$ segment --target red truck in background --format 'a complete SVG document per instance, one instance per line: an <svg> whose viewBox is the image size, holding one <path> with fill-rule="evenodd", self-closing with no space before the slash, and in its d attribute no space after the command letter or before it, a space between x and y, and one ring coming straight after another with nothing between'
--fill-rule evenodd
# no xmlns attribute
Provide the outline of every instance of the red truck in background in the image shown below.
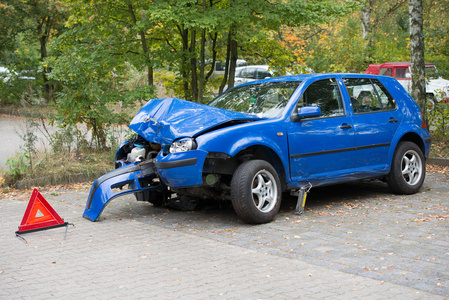
<svg viewBox="0 0 449 300"><path fill-rule="evenodd" d="M370 74L388 76L396 78L405 89L410 93L411 91L411 77L410 62L387 62L389 63L377 64L370 64L364 74ZM425 66L427 82L426 87L427 98L432 101L429 101L430 106L439 102L449 103L449 81L438 76L436 66L432 63L426 63Z"/></svg>

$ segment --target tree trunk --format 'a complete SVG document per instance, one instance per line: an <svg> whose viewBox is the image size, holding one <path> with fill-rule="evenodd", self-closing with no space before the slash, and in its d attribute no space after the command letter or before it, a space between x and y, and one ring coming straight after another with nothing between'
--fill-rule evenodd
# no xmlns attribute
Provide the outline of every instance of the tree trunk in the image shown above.
<svg viewBox="0 0 449 300"><path fill-rule="evenodd" d="M191 76L191 94L194 102L198 102L198 83L197 68L196 47L196 31L193 27L190 32L190 43L189 54L190 58Z"/></svg>
<svg viewBox="0 0 449 300"><path fill-rule="evenodd" d="M196 102L203 103L203 95L205 83L205 54L206 34L206 29L202 29L201 37L200 54L200 69L199 78L198 97L198 101Z"/></svg>
<svg viewBox="0 0 449 300"><path fill-rule="evenodd" d="M206 34L206 30L205 28L201 30L200 55L200 68L199 81L198 94L198 98L197 102L202 103L203 103L203 93L205 82L205 54ZM206 0L203 0L202 4L203 6L203 12L205 15L206 11Z"/></svg>
<svg viewBox="0 0 449 300"><path fill-rule="evenodd" d="M230 62L231 44L232 36L231 38L232 32L232 30L229 30L228 35L227 46L226 57L225 68L224 77L220 86L219 90L219 94L221 94L223 91L225 87L228 80L228 75Z"/></svg>
<svg viewBox="0 0 449 300"><path fill-rule="evenodd" d="M48 41L49 35L52 25L52 18L48 16L45 16L38 25L37 30L39 38L40 46L41 61L43 62L47 57L47 49L46 45ZM44 92L47 99L48 100L52 99L54 87L50 83L48 79L47 74L51 72L51 68L46 67L43 71Z"/></svg>
<svg viewBox="0 0 449 300"><path fill-rule="evenodd" d="M362 8L361 17L362 29L363 31L362 36L365 41L367 39L369 34L371 31L371 1L367 0L369 1L365 1L364 5Z"/></svg>
<svg viewBox="0 0 449 300"><path fill-rule="evenodd" d="M147 75L148 83L149 86L153 86L154 82L153 75L153 69L151 59L150 59L145 33L142 29L139 33L140 38L143 52L144 56L148 63L148 71ZM128 6L128 10L131 16L134 25L138 24L137 23L137 19L136 19L133 6L130 3Z"/></svg>
<svg viewBox="0 0 449 300"><path fill-rule="evenodd" d="M230 88L234 87L235 81L235 70L237 62L238 56L238 50L237 46L238 46L236 39L235 40L236 34L236 27L232 25L231 29L232 33L231 38L230 51L231 49L230 56L229 76L228 83L228 88Z"/></svg>
<svg viewBox="0 0 449 300"><path fill-rule="evenodd" d="M426 114L426 93L425 70L424 49L423 26L423 11L422 0L409 0L410 31L411 64L412 82L411 95L419 105L422 111Z"/></svg>
<svg viewBox="0 0 449 300"><path fill-rule="evenodd" d="M185 29L183 25L177 27L180 33L182 40L182 48L181 69L181 73L183 84L184 95L184 99L189 100L190 100L189 79L188 77L189 65L188 53L189 49L189 33L188 29Z"/></svg>
<svg viewBox="0 0 449 300"><path fill-rule="evenodd" d="M206 83L208 80L212 75L215 67L217 52L216 47L216 43L218 38L218 34L219 33L215 32L213 37L211 37L212 43L212 47L211 52L212 50L212 63L211 68L206 75L205 80Z"/></svg>
<svg viewBox="0 0 449 300"><path fill-rule="evenodd" d="M373 35L373 27L371 21L371 12L373 4L373 0L367 0L364 4L361 15L362 35L363 39L365 42L364 50L365 54L365 57L364 61L368 64L372 62Z"/></svg>

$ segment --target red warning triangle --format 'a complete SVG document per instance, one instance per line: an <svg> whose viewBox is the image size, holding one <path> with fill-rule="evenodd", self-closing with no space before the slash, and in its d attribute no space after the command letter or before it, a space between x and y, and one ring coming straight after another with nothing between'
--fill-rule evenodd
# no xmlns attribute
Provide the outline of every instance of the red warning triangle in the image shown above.
<svg viewBox="0 0 449 300"><path fill-rule="evenodd" d="M26 231L39 229L47 227L52 227L56 226L65 225L63 220L49 204L39 192L37 189L34 189L26 210L21 223L18 233Z"/></svg>

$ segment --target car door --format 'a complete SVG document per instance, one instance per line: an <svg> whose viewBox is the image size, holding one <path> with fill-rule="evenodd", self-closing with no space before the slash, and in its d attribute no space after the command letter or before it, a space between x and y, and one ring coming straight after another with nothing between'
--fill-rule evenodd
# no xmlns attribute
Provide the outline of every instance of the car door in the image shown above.
<svg viewBox="0 0 449 300"><path fill-rule="evenodd" d="M354 131L351 117L347 116L343 99L340 90L340 85L335 78L320 79L310 84L302 94L296 105L296 112L300 111L301 107L308 106L319 106L322 113L320 117L290 122L287 126L290 166L292 181L302 183L310 182L314 184L338 181L350 175L355 170L355 144Z"/></svg>
<svg viewBox="0 0 449 300"><path fill-rule="evenodd" d="M353 121L355 133L355 141L357 150L356 155L356 166L360 175L364 172L374 175L378 172L382 173L388 164L387 159L391 142L399 126L401 119L401 114L397 108L394 100L386 88L377 79L361 78L342 78L351 99L354 114Z"/></svg>

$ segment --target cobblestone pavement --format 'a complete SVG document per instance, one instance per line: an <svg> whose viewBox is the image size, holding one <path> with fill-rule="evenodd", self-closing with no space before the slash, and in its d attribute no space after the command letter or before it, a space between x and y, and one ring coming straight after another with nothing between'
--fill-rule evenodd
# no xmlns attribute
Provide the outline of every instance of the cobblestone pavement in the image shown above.
<svg viewBox="0 0 449 300"><path fill-rule="evenodd" d="M43 196L65 221L72 223L64 240L65 228L59 228L25 234L27 244L14 236L31 195L0 199L0 299L77 299L146 298L169 299L297 299L449 299L449 179L446 175L429 173L420 194L408 196L392 195L385 184L380 182L355 183L312 190L308 197L304 216L294 216L295 199L286 197L277 219L272 223L255 226L242 224L230 207L211 207L192 212L180 212L135 201L133 197L123 197L112 201L103 213L100 221L94 223L82 218L89 188L74 190L41 191Z"/></svg>

